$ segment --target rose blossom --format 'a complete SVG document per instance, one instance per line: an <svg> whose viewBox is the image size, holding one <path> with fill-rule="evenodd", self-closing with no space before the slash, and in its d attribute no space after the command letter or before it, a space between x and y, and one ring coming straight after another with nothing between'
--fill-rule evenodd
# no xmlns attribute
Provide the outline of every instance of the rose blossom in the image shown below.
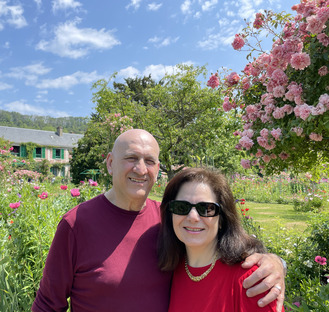
<svg viewBox="0 0 329 312"><path fill-rule="evenodd" d="M329 95L325 93L326 94L322 94L319 99L319 104L320 104L324 105L328 110L329 108Z"/></svg>
<svg viewBox="0 0 329 312"><path fill-rule="evenodd" d="M311 140L316 141L322 141L323 138L321 134L317 134L312 132L309 136Z"/></svg>
<svg viewBox="0 0 329 312"><path fill-rule="evenodd" d="M262 137L267 139L268 138L269 130L265 128L263 128L260 132L260 134Z"/></svg>
<svg viewBox="0 0 329 312"><path fill-rule="evenodd" d="M241 164L244 169L248 169L251 168L250 160L248 160L242 159L241 162Z"/></svg>
<svg viewBox="0 0 329 312"><path fill-rule="evenodd" d="M271 157L268 155L264 155L262 158L265 163L269 163L271 161Z"/></svg>
<svg viewBox="0 0 329 312"><path fill-rule="evenodd" d="M253 22L253 27L257 29L261 28L264 23L264 15L261 13L256 13L256 17L254 23Z"/></svg>
<svg viewBox="0 0 329 312"><path fill-rule="evenodd" d="M302 70L311 64L311 62L309 54L305 53L296 53L292 55L290 63L293 68L298 70Z"/></svg>
<svg viewBox="0 0 329 312"><path fill-rule="evenodd" d="M240 50L245 44L243 37L239 34L236 34L234 40L232 44L233 48L233 49L238 50Z"/></svg>
<svg viewBox="0 0 329 312"><path fill-rule="evenodd" d="M313 15L306 18L307 25L306 30L313 34L318 34L322 32L322 31L325 27L325 23L318 18L318 16L314 15Z"/></svg>
<svg viewBox="0 0 329 312"><path fill-rule="evenodd" d="M223 110L226 112L231 111L229 110L233 109L233 107L230 102L228 97L225 97L223 103Z"/></svg>
<svg viewBox="0 0 329 312"><path fill-rule="evenodd" d="M230 87L231 86L235 85L239 82L240 78L238 74L235 72L233 72L227 76L226 79L225 84Z"/></svg>
<svg viewBox="0 0 329 312"><path fill-rule="evenodd" d="M286 160L289 156L290 155L285 152L281 152L279 155L279 156L282 160Z"/></svg>
<svg viewBox="0 0 329 312"><path fill-rule="evenodd" d="M329 45L329 37L324 33L322 33L318 35L317 38L322 45L326 47Z"/></svg>
<svg viewBox="0 0 329 312"><path fill-rule="evenodd" d="M263 156L263 154L262 150L258 149L256 154L254 155L259 158L259 157Z"/></svg>
<svg viewBox="0 0 329 312"><path fill-rule="evenodd" d="M285 94L285 88L282 86L278 86L273 88L273 93L274 97L279 98L279 97L283 97Z"/></svg>
<svg viewBox="0 0 329 312"><path fill-rule="evenodd" d="M277 140L279 140L281 135L282 135L281 129L279 128L275 129L274 128L271 132L272 136Z"/></svg>
<svg viewBox="0 0 329 312"><path fill-rule="evenodd" d="M239 141L239 142L242 146L248 150L254 145L254 143L249 137L245 136L243 136Z"/></svg>
<svg viewBox="0 0 329 312"><path fill-rule="evenodd" d="M207 86L211 87L213 89L219 86L219 80L217 72L216 74L211 75L211 76L207 83Z"/></svg>
<svg viewBox="0 0 329 312"><path fill-rule="evenodd" d="M299 127L295 127L291 129L293 130L292 131L296 133L297 136L301 136L303 132L303 128Z"/></svg>
<svg viewBox="0 0 329 312"><path fill-rule="evenodd" d="M328 67L324 65L325 66L320 67L318 71L318 73L320 76L324 76L328 74Z"/></svg>

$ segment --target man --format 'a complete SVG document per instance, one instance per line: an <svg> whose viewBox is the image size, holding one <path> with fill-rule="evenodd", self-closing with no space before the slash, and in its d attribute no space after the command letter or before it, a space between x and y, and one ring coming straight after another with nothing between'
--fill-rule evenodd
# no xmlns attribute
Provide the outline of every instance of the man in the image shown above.
<svg viewBox="0 0 329 312"><path fill-rule="evenodd" d="M66 311L69 297L72 311L91 311L95 312L110 311L143 311L166 312L168 308L171 274L162 272L157 268L157 258L156 245L160 219L159 203L147 198L156 180L159 169L159 146L154 137L145 130L133 129L125 132L118 137L106 159L108 172L112 175L113 185L110 190L74 208L64 215L59 224L47 258L42 280L31 311ZM278 257L270 254L264 255L256 254L250 257L244 267L249 267L256 263L261 267L245 281L246 288L263 279L262 282L247 291L248 295L253 296L273 288L263 299L262 306L279 297L278 312L283 303L284 289L283 267Z"/></svg>

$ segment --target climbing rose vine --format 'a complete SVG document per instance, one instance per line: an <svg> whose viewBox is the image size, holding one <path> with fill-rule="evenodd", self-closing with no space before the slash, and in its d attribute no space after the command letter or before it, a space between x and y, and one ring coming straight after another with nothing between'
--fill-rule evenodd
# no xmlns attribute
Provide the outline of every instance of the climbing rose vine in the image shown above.
<svg viewBox="0 0 329 312"><path fill-rule="evenodd" d="M316 171L329 161L329 21L329 1L318 0L314 1L303 0L298 4L293 6L294 15L269 11L262 13L257 13L254 23L248 23L241 33L235 35L232 45L235 50L246 48L250 52L247 57L247 61L251 60L240 73L233 72L225 76L217 74L211 76L208 85L213 88L219 87L224 96L223 107L224 111L236 110L236 115L242 120L242 127L233 134L240 137L236 148L244 152L248 159L242 159L241 164L246 169L256 166L269 173L279 172L286 168L293 169L297 171ZM273 43L270 52L263 51L259 37L264 34L273 39Z"/></svg>

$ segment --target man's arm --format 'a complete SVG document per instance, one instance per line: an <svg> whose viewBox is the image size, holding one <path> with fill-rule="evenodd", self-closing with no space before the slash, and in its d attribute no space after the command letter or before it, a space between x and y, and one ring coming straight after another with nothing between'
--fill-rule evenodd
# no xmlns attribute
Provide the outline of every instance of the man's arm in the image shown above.
<svg viewBox="0 0 329 312"><path fill-rule="evenodd" d="M277 255L268 253L264 254L256 253L246 258L246 259L242 264L242 268L249 268L254 265L258 265L259 267L255 272L244 281L243 287L247 289L247 296L252 297L265 292L270 291L267 295L258 301L258 306L263 307L277 298L277 306L276 311L281 312L283 305L285 289L284 276L285 278L285 270L283 264L281 260ZM252 286L261 280L261 282L253 287Z"/></svg>

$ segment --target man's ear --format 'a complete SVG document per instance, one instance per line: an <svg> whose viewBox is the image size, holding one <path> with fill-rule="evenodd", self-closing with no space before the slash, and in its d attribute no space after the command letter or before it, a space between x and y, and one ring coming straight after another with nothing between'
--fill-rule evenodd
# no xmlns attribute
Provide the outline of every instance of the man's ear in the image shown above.
<svg viewBox="0 0 329 312"><path fill-rule="evenodd" d="M112 175L113 171L112 172L112 167L113 157L112 152L109 152L106 159L106 163L107 169L109 174Z"/></svg>

